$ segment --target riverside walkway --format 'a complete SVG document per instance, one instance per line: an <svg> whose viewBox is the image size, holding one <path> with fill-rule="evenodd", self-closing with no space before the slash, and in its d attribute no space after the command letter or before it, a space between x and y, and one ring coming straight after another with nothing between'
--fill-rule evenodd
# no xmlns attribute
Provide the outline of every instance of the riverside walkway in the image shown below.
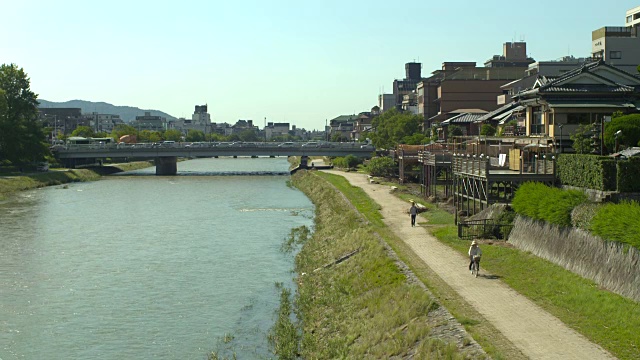
<svg viewBox="0 0 640 360"><path fill-rule="evenodd" d="M418 226L412 228L407 214L408 204L390 193L389 187L377 184L370 184L366 175L357 173L325 170L330 173L344 177L353 185L362 188L374 201L380 205L385 224L398 236L405 241L418 256L468 303L476 309L485 319L491 323L526 356L532 359L616 359L600 346L593 343L529 300L498 280L485 278L473 278L466 269L468 259L437 240L425 228Z"/></svg>

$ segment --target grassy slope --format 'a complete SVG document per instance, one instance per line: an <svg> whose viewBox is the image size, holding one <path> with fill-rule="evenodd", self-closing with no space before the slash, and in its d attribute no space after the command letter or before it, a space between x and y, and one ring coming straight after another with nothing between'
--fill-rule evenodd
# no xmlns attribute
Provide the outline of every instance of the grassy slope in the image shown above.
<svg viewBox="0 0 640 360"><path fill-rule="evenodd" d="M408 265L412 271L430 290L438 299L441 304L454 316L493 359L527 359L522 353L494 327L481 316L472 306L467 303L445 282L426 265L403 241L388 230L382 221L382 217L379 211L379 205L370 199L362 189L353 186L343 177L319 172L318 175L325 179L339 189L375 227L404 263ZM431 214L439 218L442 223L452 223L450 215L443 211ZM415 198L415 196L398 192L397 194L406 200ZM399 186L401 191L403 186Z"/></svg>
<svg viewBox="0 0 640 360"><path fill-rule="evenodd" d="M351 187L347 194L354 204L366 214L366 219L362 218L334 188L320 178L328 175L316 172L299 172L293 178L294 184L306 193L316 205L316 224L312 239L306 242L296 259L296 270L300 276L296 302L298 318L302 320L303 332L300 351L302 358L387 358L394 355L405 356L416 353L416 358L444 358L457 359L465 357L451 344L446 344L439 340L427 338L430 328L427 322L427 313L436 306L425 292L417 285L407 283L405 277L385 251L376 234L386 237L377 206L358 188ZM336 265L326 266L342 256L354 250L360 250L357 254Z"/></svg>

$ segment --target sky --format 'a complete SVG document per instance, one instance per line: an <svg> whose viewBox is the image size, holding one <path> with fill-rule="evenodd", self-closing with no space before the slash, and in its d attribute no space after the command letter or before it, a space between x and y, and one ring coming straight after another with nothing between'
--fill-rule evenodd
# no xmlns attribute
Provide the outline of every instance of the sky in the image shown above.
<svg viewBox="0 0 640 360"><path fill-rule="evenodd" d="M265 122L286 122L308 130L323 129L326 121L341 115L368 111L377 104L379 93L392 93L393 80L405 78L405 62L422 62L422 75L427 76L447 61L475 61L479 67L494 55L501 55L503 42L526 41L528 55L539 61L555 60L567 55L586 58L591 53L591 32L604 26L624 26L626 11L640 5L640 0L614 0L606 2L590 0L495 1L491 0L419 1L405 2L369 0L326 0L318 1L260 0L210 1L127 0L96 1L76 0L3 0L0 7L0 64L15 64L26 71L31 80L31 88L41 99L58 102L76 99L164 111L172 116L190 118L196 105L207 105L213 122L234 124L238 119L252 119L261 129Z"/></svg>

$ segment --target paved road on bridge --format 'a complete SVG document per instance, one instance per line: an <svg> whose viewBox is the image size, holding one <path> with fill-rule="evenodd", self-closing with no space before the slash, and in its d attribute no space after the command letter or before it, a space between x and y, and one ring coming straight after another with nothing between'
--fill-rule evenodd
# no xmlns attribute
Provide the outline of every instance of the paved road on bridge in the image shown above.
<svg viewBox="0 0 640 360"><path fill-rule="evenodd" d="M429 234L426 228L418 226L412 228L407 214L408 204L390 193L388 186L369 183L367 176L363 174L323 170L344 177L353 185L360 187L382 208L381 212L387 226L410 246L413 250L425 263L492 324L508 339L527 356L532 359L616 359L612 355L573 330L538 306L500 281L486 278L473 278L466 269L468 262L467 258L443 244Z"/></svg>

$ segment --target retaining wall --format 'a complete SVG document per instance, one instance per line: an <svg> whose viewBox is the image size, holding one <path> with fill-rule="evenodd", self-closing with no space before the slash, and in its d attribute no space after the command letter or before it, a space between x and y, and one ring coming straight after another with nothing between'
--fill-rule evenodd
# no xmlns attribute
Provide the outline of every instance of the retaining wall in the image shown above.
<svg viewBox="0 0 640 360"><path fill-rule="evenodd" d="M614 242L608 242L577 228L565 228L519 216L515 220L508 241L518 248L532 253L579 275L592 280L604 288L636 301L640 301L640 250Z"/></svg>

